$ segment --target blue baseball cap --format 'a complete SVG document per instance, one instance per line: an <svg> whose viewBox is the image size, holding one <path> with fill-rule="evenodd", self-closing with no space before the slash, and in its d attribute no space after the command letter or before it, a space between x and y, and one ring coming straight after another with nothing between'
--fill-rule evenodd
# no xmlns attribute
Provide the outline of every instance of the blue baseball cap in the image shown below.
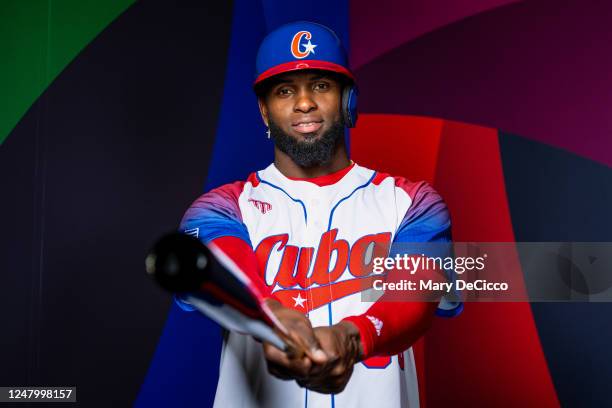
<svg viewBox="0 0 612 408"><path fill-rule="evenodd" d="M283 25L267 35L262 42L257 53L256 66L255 85L266 79L282 73L306 69L316 69L337 72L355 81L354 76L348 67L346 53L337 35L330 29L320 24L306 21L300 21Z"/></svg>

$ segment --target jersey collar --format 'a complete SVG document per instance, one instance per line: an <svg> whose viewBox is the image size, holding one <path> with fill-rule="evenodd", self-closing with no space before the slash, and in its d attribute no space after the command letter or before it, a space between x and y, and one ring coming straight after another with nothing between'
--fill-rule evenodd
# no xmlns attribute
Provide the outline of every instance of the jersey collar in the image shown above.
<svg viewBox="0 0 612 408"><path fill-rule="evenodd" d="M327 196L333 201L335 197L342 197L351 193L354 189L368 181L374 173L372 170L362 167L357 164L353 163L346 168L334 173L320 177L307 179L292 179L287 177L280 172L273 163L266 168L258 172L257 175L262 182L270 184L282 190L294 199L307 199L317 197L322 198ZM317 182L312 180L322 179Z"/></svg>
<svg viewBox="0 0 612 408"><path fill-rule="evenodd" d="M287 179L295 181L304 181L308 182L313 183L320 187L332 185L340 181L355 165L355 164L352 160L348 167L346 167L333 173L317 177L311 178L298 178L285 176Z"/></svg>

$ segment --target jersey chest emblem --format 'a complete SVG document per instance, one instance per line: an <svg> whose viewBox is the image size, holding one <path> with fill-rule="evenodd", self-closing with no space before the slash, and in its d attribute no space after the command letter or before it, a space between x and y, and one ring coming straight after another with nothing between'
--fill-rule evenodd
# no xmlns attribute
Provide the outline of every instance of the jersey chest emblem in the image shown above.
<svg viewBox="0 0 612 408"><path fill-rule="evenodd" d="M391 232L384 232L362 236L351 245L345 239L337 239L338 229L332 229L322 234L318 248L288 245L289 234L274 235L264 238L255 250L261 272L266 276L275 276L271 284L265 283L283 303L304 312L318 308L332 301L372 287L372 283L375 277L372 272L374 258L387 256L391 238ZM278 266L269 263L272 254L281 259ZM351 278L339 280L348 268Z"/></svg>

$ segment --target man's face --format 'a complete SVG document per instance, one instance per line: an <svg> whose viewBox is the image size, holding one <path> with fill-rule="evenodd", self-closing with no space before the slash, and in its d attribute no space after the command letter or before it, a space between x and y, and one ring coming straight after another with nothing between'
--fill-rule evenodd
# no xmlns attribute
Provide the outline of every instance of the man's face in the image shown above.
<svg viewBox="0 0 612 408"><path fill-rule="evenodd" d="M321 71L299 71L299 72L283 74L276 79L259 102L262 117L270 129L271 135L278 149L289 155L294 162L303 167L310 167L328 162L331 158L335 148L342 139L344 134L344 125L341 118L340 105L342 89L340 83L333 77Z"/></svg>

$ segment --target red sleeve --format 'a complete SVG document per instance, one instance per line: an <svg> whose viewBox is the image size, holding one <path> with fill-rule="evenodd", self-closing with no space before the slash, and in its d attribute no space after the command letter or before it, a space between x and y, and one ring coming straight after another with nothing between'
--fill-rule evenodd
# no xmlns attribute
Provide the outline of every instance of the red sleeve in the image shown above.
<svg viewBox="0 0 612 408"><path fill-rule="evenodd" d="M431 323L438 304L431 302L386 302L379 300L362 315L348 317L342 320L351 321L359 330L365 359L377 355L394 355L407 349L419 339L427 330Z"/></svg>
<svg viewBox="0 0 612 408"><path fill-rule="evenodd" d="M364 357L393 355L402 352L411 346L430 328L440 298L426 291L411 290L409 294L405 292L386 291L366 312L358 316L352 316L342 319L353 323L359 329ZM412 280L429 279L437 281L444 281L444 274L436 269L429 270L419 269L414 275L409 272L393 269L388 272L385 278L386 282L400 282L406 280Z"/></svg>

